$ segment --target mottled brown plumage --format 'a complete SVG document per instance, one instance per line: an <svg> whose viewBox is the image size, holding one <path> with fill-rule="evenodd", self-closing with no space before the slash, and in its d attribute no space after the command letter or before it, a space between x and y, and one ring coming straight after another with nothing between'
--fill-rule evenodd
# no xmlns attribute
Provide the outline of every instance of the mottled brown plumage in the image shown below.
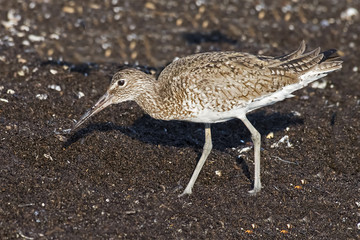
<svg viewBox="0 0 360 240"><path fill-rule="evenodd" d="M260 135L246 118L246 113L292 96L292 92L304 87L310 83L342 67L342 61L332 55L336 50L330 50L320 53L320 47L305 54L305 42L303 41L297 50L289 54L280 57L258 56L247 53L233 52L213 52L201 53L181 58L173 62L162 71L157 80L151 76L135 69L125 69L116 73L107 92L80 120L75 126L74 129L81 125L84 121L110 104L132 100L139 104L149 115L155 118L165 120L182 120L194 122L202 122L206 124L206 135L204 151L191 179L183 194L190 194L193 185L212 147L211 140L210 124L236 118L241 119L250 131L254 142L255 160L255 178L253 194L261 190L260 176Z"/></svg>

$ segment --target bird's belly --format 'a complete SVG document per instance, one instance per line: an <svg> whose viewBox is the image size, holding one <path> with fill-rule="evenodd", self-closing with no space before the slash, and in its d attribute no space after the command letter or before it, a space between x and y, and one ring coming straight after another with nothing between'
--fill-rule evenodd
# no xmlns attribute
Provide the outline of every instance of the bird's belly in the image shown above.
<svg viewBox="0 0 360 240"><path fill-rule="evenodd" d="M243 107L241 108L232 109L228 111L218 111L210 109L204 109L199 111L191 116L181 120L183 120L192 122L207 123L213 123L224 122L245 114L246 114L246 108Z"/></svg>

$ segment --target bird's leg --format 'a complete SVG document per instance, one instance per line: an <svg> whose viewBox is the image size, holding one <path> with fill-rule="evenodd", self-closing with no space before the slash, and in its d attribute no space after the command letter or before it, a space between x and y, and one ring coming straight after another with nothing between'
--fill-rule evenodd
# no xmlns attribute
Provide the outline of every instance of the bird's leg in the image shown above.
<svg viewBox="0 0 360 240"><path fill-rule="evenodd" d="M211 151L212 147L211 129L209 123L206 123L205 126L205 142L200 160L198 162L196 167L188 184L183 193L179 195L179 197L183 196L187 194L191 194L193 186L202 168L207 158Z"/></svg>
<svg viewBox="0 0 360 240"><path fill-rule="evenodd" d="M255 165L254 178L254 186L253 190L249 191L250 194L255 194L259 192L260 192L261 188L260 166L261 162L260 161L260 152L261 140L261 136L257 130L255 128L249 121L246 116L246 115L239 117L251 133L251 138L253 142L254 146L254 161Z"/></svg>

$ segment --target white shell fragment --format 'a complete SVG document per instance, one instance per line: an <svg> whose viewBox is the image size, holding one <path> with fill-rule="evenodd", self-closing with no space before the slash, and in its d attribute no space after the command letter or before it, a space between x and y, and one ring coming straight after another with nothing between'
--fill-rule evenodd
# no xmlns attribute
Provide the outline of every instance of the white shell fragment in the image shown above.
<svg viewBox="0 0 360 240"><path fill-rule="evenodd" d="M45 158L50 160L53 161L53 159L51 155L50 156L50 152L49 154L45 154L43 155Z"/></svg>
<svg viewBox="0 0 360 240"><path fill-rule="evenodd" d="M54 69L50 69L50 73L54 75L55 75L59 72L58 71Z"/></svg>
<svg viewBox="0 0 360 240"><path fill-rule="evenodd" d="M45 38L44 37L31 34L28 36L28 37L31 42L40 42L45 40Z"/></svg>
<svg viewBox="0 0 360 240"><path fill-rule="evenodd" d="M79 99L85 96L86 95L82 92L80 90L77 94L78 99Z"/></svg>
<svg viewBox="0 0 360 240"><path fill-rule="evenodd" d="M15 91L11 89L8 89L7 91L7 95L8 94L12 95L15 94Z"/></svg>
<svg viewBox="0 0 360 240"><path fill-rule="evenodd" d="M49 97L48 96L47 94L37 94L36 97L37 99L41 100L45 100Z"/></svg>
<svg viewBox="0 0 360 240"><path fill-rule="evenodd" d="M50 39L55 39L56 40L60 39L59 35L54 33L50 35Z"/></svg>
<svg viewBox="0 0 360 240"><path fill-rule="evenodd" d="M22 43L22 45L26 46L30 46L30 42L27 40L23 40Z"/></svg>
<svg viewBox="0 0 360 240"><path fill-rule="evenodd" d="M16 73L20 76L25 76L25 72L22 70L20 70Z"/></svg>
<svg viewBox="0 0 360 240"><path fill-rule="evenodd" d="M351 7L346 10L342 12L340 16L342 20L348 20L346 21L353 19L351 18L356 18L359 14L358 10L355 8L354 8Z"/></svg>
<svg viewBox="0 0 360 240"><path fill-rule="evenodd" d="M252 146L247 146L249 147L245 147L239 150L238 149L239 154L243 154L242 153L250 151L252 148Z"/></svg>
<svg viewBox="0 0 360 240"><path fill-rule="evenodd" d="M48 88L58 91L61 91L61 87L59 85L51 84L53 85L48 85Z"/></svg>
<svg viewBox="0 0 360 240"><path fill-rule="evenodd" d="M7 14L8 21L1 21L2 25L7 29L11 28L19 24L17 23L21 20L21 16L15 12L17 11L13 9L10 9Z"/></svg>
<svg viewBox="0 0 360 240"><path fill-rule="evenodd" d="M319 80L321 81L316 81L311 84L311 87L314 88L321 89L325 89L327 85L327 80Z"/></svg>
<svg viewBox="0 0 360 240"><path fill-rule="evenodd" d="M290 136L286 135L284 136L277 142L271 145L271 148L279 147L280 143L285 143L288 145L285 147L290 147L294 146L290 143L289 138L289 137Z"/></svg>

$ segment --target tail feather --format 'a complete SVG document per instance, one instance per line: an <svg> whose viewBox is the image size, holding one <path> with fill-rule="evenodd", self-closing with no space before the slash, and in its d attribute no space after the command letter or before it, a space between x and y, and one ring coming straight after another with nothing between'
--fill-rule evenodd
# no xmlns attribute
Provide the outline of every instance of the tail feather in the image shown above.
<svg viewBox="0 0 360 240"><path fill-rule="evenodd" d="M342 67L342 60L335 53L338 51L335 49L330 49L321 53L319 47L311 51L304 54L305 48L305 43L306 42L302 41L299 48L295 51L287 55L280 57L274 58L277 60L270 64L269 63L269 68L275 72L287 72L288 74L295 75L301 77L310 73L316 74L325 73L325 74L339 69Z"/></svg>
<svg viewBox="0 0 360 240"><path fill-rule="evenodd" d="M324 61L336 58L339 59L339 56L335 55L334 54L338 51L335 49L331 49L327 50L323 52L322 51L323 57L321 61L321 62L325 62Z"/></svg>
<svg viewBox="0 0 360 240"><path fill-rule="evenodd" d="M283 63L278 67L283 67L290 70L290 71L300 73L309 70L315 66L320 62L323 57L323 56L320 52L320 48L317 48L307 53L302 55L299 57L288 62Z"/></svg>
<svg viewBox="0 0 360 240"><path fill-rule="evenodd" d="M328 73L341 69L343 61L337 55L333 55L338 51L334 49L330 49L319 54L320 57L321 55L320 61L319 61L312 67L306 71L301 73L299 77L303 80L306 85L309 83L327 75Z"/></svg>
<svg viewBox="0 0 360 240"><path fill-rule="evenodd" d="M303 54L306 48L306 44L304 40L302 40L298 49L291 53L283 56L277 57L274 58L277 59L281 61L289 61L295 59Z"/></svg>
<svg viewBox="0 0 360 240"><path fill-rule="evenodd" d="M320 78L325 76L329 73L342 68L343 61L335 54L337 50L331 49L320 53L320 48L317 48L309 52L304 54L305 46L305 42L302 42L298 50L290 54L272 59L267 59L268 63L268 67L272 75L281 75L283 80L284 79L288 80L285 85L274 93L262 96L252 101L251 105L248 108L248 112L264 106L269 105L282 100L293 96L292 93L306 86L312 82Z"/></svg>

